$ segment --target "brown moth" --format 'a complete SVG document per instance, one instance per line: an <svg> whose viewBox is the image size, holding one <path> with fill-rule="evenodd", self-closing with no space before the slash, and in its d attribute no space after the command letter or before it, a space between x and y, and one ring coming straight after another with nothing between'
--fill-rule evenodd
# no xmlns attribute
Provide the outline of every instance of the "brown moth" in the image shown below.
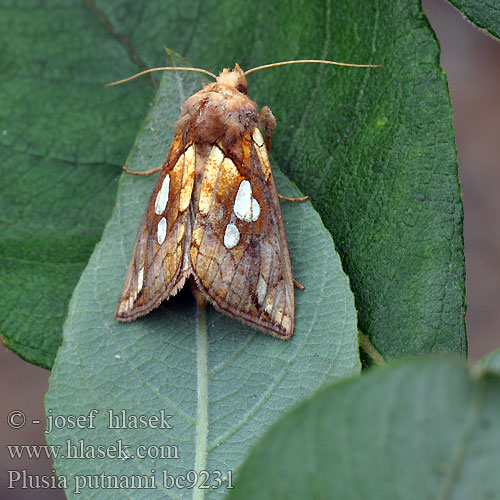
<svg viewBox="0 0 500 500"><path fill-rule="evenodd" d="M276 121L267 105L258 112L256 103L248 97L246 75L237 64L233 72L225 68L216 80L186 100L175 128L174 138L140 225L124 285L115 314L116 321L131 321L148 313L180 290L188 278L199 305L204 306L207 300L220 311L280 339L290 339L294 330L294 283L287 241L279 201L268 156L268 148Z"/></svg>

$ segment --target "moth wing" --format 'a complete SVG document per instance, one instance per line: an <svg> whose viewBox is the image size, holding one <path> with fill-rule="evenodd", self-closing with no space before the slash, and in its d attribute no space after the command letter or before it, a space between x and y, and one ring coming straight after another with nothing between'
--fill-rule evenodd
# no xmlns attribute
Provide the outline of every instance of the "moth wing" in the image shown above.
<svg viewBox="0 0 500 500"><path fill-rule="evenodd" d="M183 146L181 136L177 135L174 139L170 151L159 176L140 225L122 292L115 314L116 319L122 321L131 321L155 308L164 300L175 294L183 285L190 272L188 251L191 229L189 211L195 176L195 146L192 142Z"/></svg>
<svg viewBox="0 0 500 500"><path fill-rule="evenodd" d="M264 141L259 129L255 128L252 133L248 132L243 136L236 151L224 152L222 144L213 145L205 166L192 235L190 254L194 278L200 290L217 309L279 338L288 339L293 334L294 322L294 291L290 259L279 201Z"/></svg>

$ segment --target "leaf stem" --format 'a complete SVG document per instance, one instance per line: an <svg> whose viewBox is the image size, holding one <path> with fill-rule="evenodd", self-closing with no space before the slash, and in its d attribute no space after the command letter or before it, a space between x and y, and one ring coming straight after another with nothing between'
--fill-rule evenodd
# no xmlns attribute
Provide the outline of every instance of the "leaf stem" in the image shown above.
<svg viewBox="0 0 500 500"><path fill-rule="evenodd" d="M206 312L205 308L197 307L197 380L198 384L197 399L197 424L195 448L195 469L199 475L201 470L206 470L208 430L208 351L207 333ZM193 490L193 500L202 500L205 496L205 489L200 489L198 484ZM204 480L201 477L199 481Z"/></svg>
<svg viewBox="0 0 500 500"><path fill-rule="evenodd" d="M386 364L386 361L371 342L368 336L362 332L358 328L358 333L359 345L365 352L373 361L377 365L381 366Z"/></svg>

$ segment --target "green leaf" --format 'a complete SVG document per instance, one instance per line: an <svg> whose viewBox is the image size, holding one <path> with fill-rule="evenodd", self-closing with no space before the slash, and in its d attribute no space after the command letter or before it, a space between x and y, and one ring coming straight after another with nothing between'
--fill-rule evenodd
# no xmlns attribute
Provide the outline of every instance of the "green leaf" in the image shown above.
<svg viewBox="0 0 500 500"><path fill-rule="evenodd" d="M256 446L242 468L229 498L245 499L372 499L488 499L499 498L500 484L498 469L500 462L500 380L498 376L488 375L477 378L471 376L464 362L435 359L396 365L389 368L373 370L360 378L330 385L280 420Z"/></svg>
<svg viewBox="0 0 500 500"><path fill-rule="evenodd" d="M498 4L494 1L474 0L449 0L451 4L455 6L467 19L489 34L497 38L500 38L500 10Z"/></svg>
<svg viewBox="0 0 500 500"><path fill-rule="evenodd" d="M190 293L182 293L145 317L128 324L116 322L113 317L138 227L155 179L124 175L120 182L116 209L75 290L64 330L64 341L55 362L46 401L47 415L85 415L94 408L99 410L96 429L56 429L48 437L50 444L64 445L68 438L75 444L80 440L93 446L115 444L119 438L134 449L139 445L156 446L167 444L179 446L178 459L80 460L57 458L55 462L58 475L68 477L68 498L80 498L74 491L74 476L89 474L151 474L153 468L159 483L162 469L168 469L170 474L185 474L190 470L220 470L224 474L238 467L255 441L285 411L327 382L359 373L356 319L353 297L331 238L310 203L281 203L295 278L307 288L296 292L296 331L290 341L281 341L218 313L212 308L198 310ZM158 96L127 163L132 170L145 170L162 163L166 154L180 106L186 97L201 87L199 76L186 73L165 73ZM124 408L132 415L158 415L160 408L172 416L173 429L111 430L106 427L105 414L110 408L117 414ZM166 490L162 486L157 490L133 491L133 498L188 498L194 493L188 489ZM123 490L85 489L85 498L111 499L123 497ZM277 170L276 179L278 190L285 195L300 195L299 191ZM210 498L221 497L226 487L211 493Z"/></svg>
<svg viewBox="0 0 500 500"><path fill-rule="evenodd" d="M3 208L2 222L10 239L5 240L2 300L2 332L9 344L16 337L20 354L34 360L21 346L39 349L42 342L47 366L59 341L59 333L70 292L97 238L112 203L115 173L109 165L120 166L131 144L130 138L151 97L151 86L147 78L111 91L100 84L127 76L147 66L162 65L165 45L187 57L193 64L216 72L237 62L245 68L275 61L304 58L327 58L346 62L383 64L381 68L364 69L311 65L299 65L270 69L249 75L249 94L261 107L268 104L279 121L273 139L273 155L290 178L309 196L335 240L356 298L360 327L385 359L435 351L466 353L464 270L461 203L450 105L445 78L438 64L439 47L417 1L345 2L334 0L268 2L252 6L242 1L150 1L146 3L128 0L75 3L46 0L42 8L2 7L2 45L7 53L0 82L6 87L2 116L17 116L17 142L7 143L13 135L0 136L7 158L12 151L29 151L28 159L16 156L1 166L17 180ZM49 169L39 156L69 161ZM91 193L97 185L103 187L102 202L94 205ZM73 177L76 152L81 176ZM34 193L42 198L36 205L31 202Z"/></svg>
<svg viewBox="0 0 500 500"><path fill-rule="evenodd" d="M0 144L2 188L0 214L0 330L7 346L28 361L49 368L61 341L61 330L71 294L111 214L119 171L145 113L152 86L141 84L142 92L133 91L140 85L120 89L113 93L103 87L114 78L117 65L125 73L134 73L137 67L130 59L124 47L120 46L83 2L43 2L38 5L28 1L2 2L0 9L0 46L2 53L0 77Z"/></svg>
<svg viewBox="0 0 500 500"><path fill-rule="evenodd" d="M381 68L367 70L351 68L309 67L299 74L294 67L276 69L248 77L259 79L258 103L270 105L278 120L273 143L274 153L285 171L311 199L334 238L356 298L359 325L385 359L438 351L466 353L463 237L463 211L457 174L457 164L450 103L444 74L439 67L439 48L417 2L383 2L339 2L330 10L327 5L309 16L318 16L326 22L317 44L311 43L308 52L343 61L382 64ZM270 50L266 58L276 60L284 58L283 50ZM264 44L271 48L287 46L277 42ZM308 29L304 29L296 45L308 36ZM302 58L307 52L300 51L292 56Z"/></svg>

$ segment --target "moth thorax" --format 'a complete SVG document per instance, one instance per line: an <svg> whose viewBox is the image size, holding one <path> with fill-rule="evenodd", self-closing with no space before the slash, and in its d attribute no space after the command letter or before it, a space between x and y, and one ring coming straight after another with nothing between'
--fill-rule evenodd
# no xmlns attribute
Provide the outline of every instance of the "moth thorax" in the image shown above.
<svg viewBox="0 0 500 500"><path fill-rule="evenodd" d="M234 71L228 69L224 69L217 78L217 82L224 85L234 88L245 94L246 94L247 83L245 75L241 68L236 64Z"/></svg>

